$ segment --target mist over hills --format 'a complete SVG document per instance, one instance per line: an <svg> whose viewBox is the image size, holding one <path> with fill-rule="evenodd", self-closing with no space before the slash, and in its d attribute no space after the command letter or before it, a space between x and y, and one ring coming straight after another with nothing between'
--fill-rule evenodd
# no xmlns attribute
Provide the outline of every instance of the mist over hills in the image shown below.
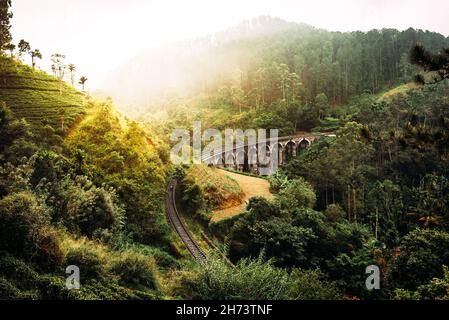
<svg viewBox="0 0 449 320"><path fill-rule="evenodd" d="M308 26L287 22L278 18L260 17L256 19L244 21L238 25L216 33L202 37L153 48L136 56L136 57L112 72L105 84L105 91L114 98L127 114L136 115L171 95L179 95L184 96L201 88L207 87L213 77L228 74L238 68L242 61L242 57L228 52L220 52L225 46L235 42L240 42L250 39L276 34L295 27L313 28Z"/></svg>
<svg viewBox="0 0 449 320"><path fill-rule="evenodd" d="M305 100L314 98L317 94L325 93L333 103L341 103L353 95L362 93L367 90L374 93L411 80L416 70L408 61L408 54L411 47L419 41L431 50L436 51L449 44L449 39L438 33L412 29L401 31L393 29L374 30L367 32L331 32L300 23L288 22L281 19L264 16L242 22L236 26L208 36L162 46L143 53L117 69L109 75L104 86L106 93L111 96L124 113L135 118L157 111L159 105L168 99L192 96L216 91L223 86L237 85L249 99L245 103L252 103L257 73L262 68L269 69L273 63L285 64L291 72L298 74L302 87L300 94Z"/></svg>

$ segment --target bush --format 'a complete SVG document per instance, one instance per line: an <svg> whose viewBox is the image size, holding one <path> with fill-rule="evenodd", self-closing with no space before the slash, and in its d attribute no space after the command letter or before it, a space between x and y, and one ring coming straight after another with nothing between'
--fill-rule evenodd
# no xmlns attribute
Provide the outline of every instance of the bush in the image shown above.
<svg viewBox="0 0 449 320"><path fill-rule="evenodd" d="M111 229L122 218L123 214L122 209L117 206L114 202L114 196L107 191L101 188L97 188L93 187L84 194L85 199L78 199L83 201L78 204L76 215L74 217L75 222L81 230L81 233L87 236L92 237L95 231L99 229Z"/></svg>
<svg viewBox="0 0 449 320"><path fill-rule="evenodd" d="M49 229L44 229L38 234L36 241L36 249L33 255L31 260L47 271L52 271L61 266L65 258L64 253L61 248L61 242L58 234L56 231Z"/></svg>
<svg viewBox="0 0 449 320"><path fill-rule="evenodd" d="M346 215L345 211L343 210L339 204L332 204L328 205L325 211L325 214L328 219L332 222L338 222L343 221Z"/></svg>
<svg viewBox="0 0 449 320"><path fill-rule="evenodd" d="M303 208L314 208L316 201L316 196L314 191L311 185L302 178L299 178L294 180L290 181L284 189L280 190L276 197L276 200L279 204L282 209Z"/></svg>
<svg viewBox="0 0 449 320"><path fill-rule="evenodd" d="M389 276L390 282L394 287L411 290L415 290L418 286L427 284L432 278L440 278L444 276L442 269L442 265L449 265L449 233L442 231L423 229L416 229L405 236L401 242L401 248L400 253L392 262L389 271Z"/></svg>
<svg viewBox="0 0 449 320"><path fill-rule="evenodd" d="M276 268L269 262L263 262L262 256L256 260L251 260L243 259L238 263L237 268L234 268L219 258L215 257L210 257L207 262L193 272L183 274L180 280L181 284L180 288L180 292L175 292L186 298L202 300L279 300L288 298L289 276L285 270Z"/></svg>
<svg viewBox="0 0 449 320"><path fill-rule="evenodd" d="M16 285L25 287L34 283L38 277L38 273L31 267L23 261L16 258L12 256L6 252L0 252L0 274L5 277L9 279L15 281Z"/></svg>
<svg viewBox="0 0 449 320"><path fill-rule="evenodd" d="M323 274L318 270L306 270L294 269L290 275L291 283L289 294L290 298L296 300L340 300L344 298L339 291L335 283L323 281Z"/></svg>
<svg viewBox="0 0 449 320"><path fill-rule="evenodd" d="M134 288L143 288L153 290L157 290L159 286L157 276L157 266L154 259L132 251L124 251L117 260L113 262L111 270L112 272L120 277L120 283L123 285L128 285Z"/></svg>
<svg viewBox="0 0 449 320"><path fill-rule="evenodd" d="M103 233L106 231L118 230L123 226L124 220L124 210L119 204L114 190L96 187L86 178L81 176L77 177L75 182L67 176L59 182L46 185L47 201L54 209L54 220L63 224L70 230L92 238L94 235Z"/></svg>
<svg viewBox="0 0 449 320"><path fill-rule="evenodd" d="M432 279L429 284L423 285L418 287L416 291L412 291L401 289L396 289L394 293L394 299L397 300L449 300L449 270L447 266L443 266L444 275L442 279L436 278Z"/></svg>
<svg viewBox="0 0 449 320"><path fill-rule="evenodd" d="M74 248L70 249L68 253L67 252L66 263L68 265L74 265L79 267L81 280L86 279L99 279L103 278L106 274L106 261L96 249L96 248L90 245L86 244L82 244L81 246Z"/></svg>
<svg viewBox="0 0 449 320"><path fill-rule="evenodd" d="M64 278L55 276L45 275L40 278L38 282L38 287L41 299L50 300L131 300L153 300L160 299L161 297L151 292L134 290L122 287L115 281L110 279L104 280L90 280L82 284L80 290L68 290L66 287Z"/></svg>
<svg viewBox="0 0 449 320"><path fill-rule="evenodd" d="M42 235L41 232L49 223L50 219L47 211L45 207L39 203L35 196L29 192L22 192L5 197L0 202L0 248L14 254L30 259L37 248L38 241Z"/></svg>

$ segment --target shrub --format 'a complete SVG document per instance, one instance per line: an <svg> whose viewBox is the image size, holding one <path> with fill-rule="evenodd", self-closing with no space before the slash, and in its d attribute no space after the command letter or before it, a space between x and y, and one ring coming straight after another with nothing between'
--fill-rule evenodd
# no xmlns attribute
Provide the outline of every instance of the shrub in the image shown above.
<svg viewBox="0 0 449 320"><path fill-rule="evenodd" d="M159 286L157 276L157 266L154 259L132 251L124 251L118 259L113 262L111 270L112 272L120 277L120 282L124 285L128 285L134 288L144 288L152 290L157 290Z"/></svg>
<svg viewBox="0 0 449 320"><path fill-rule="evenodd" d="M440 278L444 276L442 269L442 265L449 265L449 233L443 231L423 229L416 229L405 236L401 242L401 247L400 254L392 261L389 271L389 275L390 282L394 287L412 290L415 290L418 286L427 284L433 278Z"/></svg>
<svg viewBox="0 0 449 320"><path fill-rule="evenodd" d="M176 292L187 298L202 300L279 300L288 298L289 275L285 270L276 268L269 262L263 262L262 257L255 260L242 259L235 269L219 258L215 257L210 257L206 263L192 273L186 273L180 278L181 283L180 292Z"/></svg>
<svg viewBox="0 0 449 320"><path fill-rule="evenodd" d="M66 265L74 265L79 267L81 280L86 279L99 279L103 278L106 274L106 261L98 251L92 245L86 244L82 244L81 246L70 249L66 257Z"/></svg>
<svg viewBox="0 0 449 320"><path fill-rule="evenodd" d="M31 267L23 261L16 258L7 253L2 251L0 254L0 274L5 277L9 279L14 281L18 286L26 286L31 285L35 282L38 277L38 273Z"/></svg>
<svg viewBox="0 0 449 320"><path fill-rule="evenodd" d="M54 220L63 224L70 230L91 238L96 234L100 234L104 231L118 230L123 226L124 220L124 210L119 204L114 190L96 187L86 178L81 176L77 177L75 182L67 176L59 182L46 185L47 201L54 209Z"/></svg>
<svg viewBox="0 0 449 320"><path fill-rule="evenodd" d="M394 295L393 299L398 300L449 300L449 271L448 267L444 266L443 267L444 276L441 279L437 278L432 279L429 284L423 285L418 287L416 291L412 291L401 289L397 289L394 291Z"/></svg>
<svg viewBox="0 0 449 320"><path fill-rule="evenodd" d="M303 207L308 208L314 208L316 201L316 196L314 191L311 185L302 178L300 178L290 181L284 189L280 190L276 197L276 199L282 209L301 208Z"/></svg>
<svg viewBox="0 0 449 320"><path fill-rule="evenodd" d="M290 281L291 285L289 291L290 298L296 300L340 300L344 298L339 291L335 283L323 281L323 274L318 270L306 270L294 269L290 276Z"/></svg>
<svg viewBox="0 0 449 320"><path fill-rule="evenodd" d="M45 270L50 271L54 270L58 267L61 266L64 260L64 253L61 248L61 242L58 234L56 231L49 229L43 229L38 235L36 241L36 248L31 260L37 264Z"/></svg>
<svg viewBox="0 0 449 320"><path fill-rule="evenodd" d="M105 189L94 187L84 193L85 199L77 199L82 201L81 203L77 203L76 214L74 217L75 222L80 229L82 234L92 237L95 231L99 229L110 229L114 227L123 216L123 211L114 202L114 196Z"/></svg>
<svg viewBox="0 0 449 320"><path fill-rule="evenodd" d="M343 220L346 215L345 211L343 210L339 204L331 204L326 208L325 213L326 217L332 222L339 222Z"/></svg>
<svg viewBox="0 0 449 320"><path fill-rule="evenodd" d="M41 230L45 228L49 223L49 216L45 207L39 203L35 196L29 192L22 192L5 197L0 202L0 248L9 252L23 257L30 258L36 249L38 240L41 235Z"/></svg>

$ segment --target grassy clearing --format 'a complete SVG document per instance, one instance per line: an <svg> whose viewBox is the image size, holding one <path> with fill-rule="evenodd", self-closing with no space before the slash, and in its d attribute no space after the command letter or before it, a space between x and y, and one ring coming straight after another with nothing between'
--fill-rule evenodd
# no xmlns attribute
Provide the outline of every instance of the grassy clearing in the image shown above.
<svg viewBox="0 0 449 320"><path fill-rule="evenodd" d="M213 223L225 219L232 217L241 213L245 210L246 204L249 199L253 197L264 197L268 199L272 199L273 197L272 193L269 190L269 184L268 180L250 176L244 175L223 170L215 169L216 173L224 178L228 178L232 179L237 182L243 192L244 196L243 201L239 204L222 209L214 210L211 222Z"/></svg>

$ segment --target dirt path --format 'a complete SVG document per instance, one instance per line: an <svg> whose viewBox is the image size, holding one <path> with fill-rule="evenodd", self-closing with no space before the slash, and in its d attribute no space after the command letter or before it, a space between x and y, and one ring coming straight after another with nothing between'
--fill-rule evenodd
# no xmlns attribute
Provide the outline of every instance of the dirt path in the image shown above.
<svg viewBox="0 0 449 320"><path fill-rule="evenodd" d="M273 197L269 190L269 183L267 180L254 177L246 176L230 172L223 170L217 170L216 172L221 175L225 176L229 176L238 182L242 190L245 194L244 201L241 205L229 208L222 210L217 210L213 212L212 222L216 222L226 218L231 217L240 213L245 210L248 200L253 197L259 196L264 197L268 199L272 199Z"/></svg>

